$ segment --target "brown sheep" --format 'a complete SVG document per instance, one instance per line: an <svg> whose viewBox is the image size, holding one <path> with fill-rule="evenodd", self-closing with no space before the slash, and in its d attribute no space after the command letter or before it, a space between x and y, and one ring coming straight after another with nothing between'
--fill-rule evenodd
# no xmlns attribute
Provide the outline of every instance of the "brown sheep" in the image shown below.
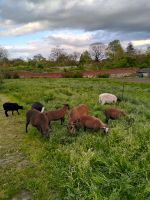
<svg viewBox="0 0 150 200"><path fill-rule="evenodd" d="M52 121L61 120L61 123L62 125L65 119L65 115L69 109L69 105L68 104L64 104L64 107L59 109L49 111L45 113L48 119L50 125L51 120Z"/></svg>
<svg viewBox="0 0 150 200"><path fill-rule="evenodd" d="M85 116L88 115L88 107L86 105L82 104L78 106L73 108L69 114L68 115L68 122L67 127L68 131L72 134L75 134L76 128L76 124L80 118L81 116Z"/></svg>
<svg viewBox="0 0 150 200"><path fill-rule="evenodd" d="M31 109L27 111L26 116L26 133L28 132L27 129L28 126L31 121L32 126L36 127L41 133L41 134L47 138L49 138L49 132L48 119L46 115L35 109Z"/></svg>
<svg viewBox="0 0 150 200"><path fill-rule="evenodd" d="M93 116L92 116L86 115L88 116L84 116L80 117L79 124L80 127L84 129L85 132L87 128L96 131L100 130L106 133L107 133L109 128L108 128L106 124L105 124L99 119Z"/></svg>
<svg viewBox="0 0 150 200"><path fill-rule="evenodd" d="M123 111L119 109L113 108L109 108L105 110L106 122L107 124L109 120L109 119L116 120L114 119L118 119L124 116L127 116L127 114Z"/></svg>

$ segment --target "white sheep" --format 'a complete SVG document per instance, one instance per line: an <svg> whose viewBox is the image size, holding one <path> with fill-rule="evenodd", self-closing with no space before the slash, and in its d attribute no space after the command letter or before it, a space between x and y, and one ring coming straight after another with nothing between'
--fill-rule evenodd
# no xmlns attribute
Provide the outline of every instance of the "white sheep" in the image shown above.
<svg viewBox="0 0 150 200"><path fill-rule="evenodd" d="M101 103L103 105L107 103L109 104L114 103L118 102L117 101L117 97L114 95L110 93L103 93L99 95L99 103Z"/></svg>

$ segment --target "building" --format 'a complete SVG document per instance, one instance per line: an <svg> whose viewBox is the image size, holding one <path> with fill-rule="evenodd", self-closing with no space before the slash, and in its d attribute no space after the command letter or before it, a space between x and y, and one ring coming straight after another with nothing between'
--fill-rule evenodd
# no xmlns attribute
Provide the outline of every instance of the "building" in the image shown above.
<svg viewBox="0 0 150 200"><path fill-rule="evenodd" d="M137 71L137 75L142 78L143 77L150 77L150 68L143 68Z"/></svg>

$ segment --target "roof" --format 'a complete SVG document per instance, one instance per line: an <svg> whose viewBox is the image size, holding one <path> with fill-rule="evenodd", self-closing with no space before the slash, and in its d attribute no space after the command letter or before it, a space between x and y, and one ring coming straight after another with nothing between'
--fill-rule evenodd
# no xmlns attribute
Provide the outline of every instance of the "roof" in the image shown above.
<svg viewBox="0 0 150 200"><path fill-rule="evenodd" d="M143 68L139 70L138 69L138 73L150 73L150 68Z"/></svg>

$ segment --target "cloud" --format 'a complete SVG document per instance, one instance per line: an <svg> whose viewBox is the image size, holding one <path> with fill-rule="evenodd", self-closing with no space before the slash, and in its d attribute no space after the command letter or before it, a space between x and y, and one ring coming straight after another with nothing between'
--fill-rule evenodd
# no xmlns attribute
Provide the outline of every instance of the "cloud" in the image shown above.
<svg viewBox="0 0 150 200"><path fill-rule="evenodd" d="M90 46L90 44L96 42L102 42L106 44L115 39L119 39L125 48L130 41L137 47L140 47L144 45L149 45L150 35L150 27L149 23L150 15L150 0L128 0L124 1L118 0L70 0L72 1L64 0L26 0L22 1L14 0L0 0L0 37L2 42L5 46L9 46L9 42L11 42L12 48L10 48L12 55L19 55L20 50L20 55L29 56L39 53L43 53L47 58L49 50L57 45L73 51L82 51ZM22 40L21 45L13 47L13 43L17 42Z"/></svg>
<svg viewBox="0 0 150 200"><path fill-rule="evenodd" d="M52 44L62 46L60 45L65 45L69 47L73 47L71 46L78 47L83 47L88 46L91 41L92 37L93 34L89 32L84 33L80 33L79 35L79 33L67 32L65 30L64 34L63 32L58 32L54 34L52 34L45 38L48 42Z"/></svg>
<svg viewBox="0 0 150 200"><path fill-rule="evenodd" d="M76 51L77 52L81 52L84 50L89 48L89 44L92 38L92 34L90 33L76 33L65 31L65 33L56 32L54 33L56 34L52 33L50 35L37 40L30 40L25 44L9 45L4 47L7 48L10 53L11 57L19 57L17 56L26 57L32 57L35 55L40 53L41 54L45 57L48 58L50 54L51 50L52 49L57 47L55 46L59 46L59 47L64 49L66 52L71 53Z"/></svg>
<svg viewBox="0 0 150 200"><path fill-rule="evenodd" d="M33 22L31 23L31 22L24 25L17 27L12 27L10 30L10 28L6 31L2 31L0 32L0 36L16 36L23 35L29 33L38 31L43 29L47 27L47 22L42 23L38 22Z"/></svg>
<svg viewBox="0 0 150 200"><path fill-rule="evenodd" d="M89 31L101 30L114 31L128 31L126 32L135 31L140 31L149 32L150 30L149 22L150 16L150 0L128 0L124 1L116 0L82 0L74 0L70 1L66 0L58 0L52 1L46 0L42 1L28 0L21 1L15 0L6 0L1 3L1 18L5 20L13 20L17 24L23 24L34 23L40 21L47 21L49 28L56 29L68 28L69 29L81 29Z"/></svg>
<svg viewBox="0 0 150 200"><path fill-rule="evenodd" d="M137 46L150 45L150 39L145 39L147 40L135 40L131 43L133 43L133 45Z"/></svg>

